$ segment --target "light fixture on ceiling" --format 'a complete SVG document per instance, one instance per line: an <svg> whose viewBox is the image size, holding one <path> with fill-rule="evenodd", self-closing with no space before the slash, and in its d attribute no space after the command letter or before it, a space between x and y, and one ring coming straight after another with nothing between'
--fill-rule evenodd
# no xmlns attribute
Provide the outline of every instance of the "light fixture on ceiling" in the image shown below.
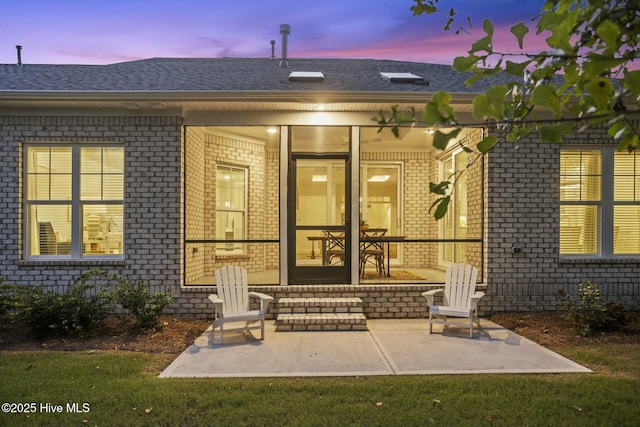
<svg viewBox="0 0 640 427"><path fill-rule="evenodd" d="M270 134L275 134L277 133L277 129L275 127L271 127L267 129L267 132Z"/></svg>
<svg viewBox="0 0 640 427"><path fill-rule="evenodd" d="M389 180L391 176L389 175L373 175L372 177L368 179L368 182L385 182Z"/></svg>
<svg viewBox="0 0 640 427"><path fill-rule="evenodd" d="M316 174L312 175L312 182L327 182L327 175L314 175Z"/></svg>

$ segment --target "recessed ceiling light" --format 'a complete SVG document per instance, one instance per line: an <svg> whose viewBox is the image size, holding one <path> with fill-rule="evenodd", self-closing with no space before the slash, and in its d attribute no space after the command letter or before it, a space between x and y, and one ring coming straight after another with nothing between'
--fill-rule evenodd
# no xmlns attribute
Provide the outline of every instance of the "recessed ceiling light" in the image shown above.
<svg viewBox="0 0 640 427"><path fill-rule="evenodd" d="M390 175L373 175L372 177L368 179L368 182L385 182L389 180L390 179Z"/></svg>

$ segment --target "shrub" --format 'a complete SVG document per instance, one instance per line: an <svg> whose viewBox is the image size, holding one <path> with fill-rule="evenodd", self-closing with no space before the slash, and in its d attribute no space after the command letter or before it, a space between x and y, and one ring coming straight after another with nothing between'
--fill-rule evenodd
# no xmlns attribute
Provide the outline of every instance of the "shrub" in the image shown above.
<svg viewBox="0 0 640 427"><path fill-rule="evenodd" d="M560 301L560 305L566 310L565 319L574 322L578 333L583 336L590 336L596 332L619 331L624 330L628 323L623 306L602 299L600 289L598 284L590 281L586 281L579 284L577 294L579 301L574 302L568 294L562 289L558 289L557 296Z"/></svg>
<svg viewBox="0 0 640 427"><path fill-rule="evenodd" d="M76 334L101 324L108 315L114 311L114 303L120 305L134 317L137 326L141 328L161 327L160 316L163 311L174 298L170 291L152 293L148 283L130 280L101 270L92 270L79 276L64 293L58 293L40 286L9 285L4 283L4 279L0 277L0 328L18 319L23 319L34 333L41 335L60 334L65 335Z"/></svg>
<svg viewBox="0 0 640 427"><path fill-rule="evenodd" d="M114 301L119 304L131 314L136 320L137 326L144 328L159 328L162 326L160 322L160 315L167 306L174 298L170 291L166 291L157 293L152 293L149 284L142 281L135 281L127 279L114 275L114 279L118 282L112 294Z"/></svg>
<svg viewBox="0 0 640 427"><path fill-rule="evenodd" d="M113 305L108 294L100 289L99 285L87 283L88 279L92 278L94 274L90 272L82 275L63 293L58 293L40 286L27 288L22 294L25 299L23 303L26 322L35 333L40 335L59 334L67 335L76 334L101 323L113 309Z"/></svg>
<svg viewBox="0 0 640 427"><path fill-rule="evenodd" d="M0 328L3 328L16 321L24 316L24 297L22 296L24 293L24 287L4 283L5 279L0 276Z"/></svg>

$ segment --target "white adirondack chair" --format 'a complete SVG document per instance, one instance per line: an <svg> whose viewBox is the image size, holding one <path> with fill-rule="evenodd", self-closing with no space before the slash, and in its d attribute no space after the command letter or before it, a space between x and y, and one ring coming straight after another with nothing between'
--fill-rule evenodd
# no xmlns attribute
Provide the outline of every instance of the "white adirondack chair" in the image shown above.
<svg viewBox="0 0 640 427"><path fill-rule="evenodd" d="M447 269L446 276L445 288L423 292L422 295L427 299L427 303L430 311L429 316L429 333L431 333L433 323L444 325L445 329L448 325L467 326L470 328L470 338L473 338L473 322L476 321L479 329L480 327L480 321L477 315L477 303L485 294L480 291L475 291L477 277L478 271L476 267L466 264L453 264ZM434 296L443 292L443 305L434 305ZM447 317L462 318L469 319L469 323L463 323L463 321L450 321Z"/></svg>
<svg viewBox="0 0 640 427"><path fill-rule="evenodd" d="M220 327L221 344L224 344L224 324L234 322L246 322L244 328L236 328L227 330L250 329L249 324L260 321L261 341L265 335L265 315L267 308L273 297L257 292L248 292L247 270L238 266L228 266L220 267L215 272L217 294L210 294L209 298L214 304L214 319L211 336L211 344L215 343L215 328ZM259 310L250 310L250 297L259 298L260 306Z"/></svg>

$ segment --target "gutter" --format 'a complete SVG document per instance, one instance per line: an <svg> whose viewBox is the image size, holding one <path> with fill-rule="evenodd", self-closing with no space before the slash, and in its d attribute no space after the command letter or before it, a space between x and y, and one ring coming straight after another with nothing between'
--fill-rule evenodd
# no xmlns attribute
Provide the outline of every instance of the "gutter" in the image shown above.
<svg viewBox="0 0 640 427"><path fill-rule="evenodd" d="M109 102L161 102L174 103L197 102L278 102L320 103L373 103L424 104L431 97L432 93L418 92L375 92L353 91L204 91L159 91L155 92L145 91L8 91L0 90L0 105L14 104L22 101L33 102L88 102L92 103ZM452 104L470 104L476 95L475 93L452 93Z"/></svg>

